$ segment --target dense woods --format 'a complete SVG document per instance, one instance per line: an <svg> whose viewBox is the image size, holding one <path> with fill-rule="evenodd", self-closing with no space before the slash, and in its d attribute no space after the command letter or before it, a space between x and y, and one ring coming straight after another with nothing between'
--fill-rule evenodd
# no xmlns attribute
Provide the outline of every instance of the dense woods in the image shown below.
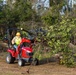
<svg viewBox="0 0 76 75"><path fill-rule="evenodd" d="M50 8L41 15L37 15L36 11L33 9L32 8L32 4L31 0L16 0L16 2L14 3L12 3L12 0L8 0L7 4L3 4L3 0L0 0L0 37L3 37L6 32L6 29L12 27L14 27L21 28L21 27L27 30L31 30L33 29L36 35L36 40L37 40L35 48L35 54L34 56L41 60L42 59L46 58L50 58L52 55L57 54L61 55L63 57L60 60L60 64L64 64L68 66L73 65L71 66L75 65L76 61L75 58L76 60L76 46L75 48L76 44L76 10L75 6L70 12L68 9L68 7L65 11L65 15L60 15L60 10L61 10L63 5L67 4L68 3L64 0L50 0Z"/></svg>

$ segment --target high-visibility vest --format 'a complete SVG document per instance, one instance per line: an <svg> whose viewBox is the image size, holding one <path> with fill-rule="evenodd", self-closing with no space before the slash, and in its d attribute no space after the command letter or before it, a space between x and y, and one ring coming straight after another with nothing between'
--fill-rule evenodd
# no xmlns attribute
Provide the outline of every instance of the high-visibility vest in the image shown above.
<svg viewBox="0 0 76 75"><path fill-rule="evenodd" d="M21 37L14 37L14 41L16 45L19 45L21 41Z"/></svg>

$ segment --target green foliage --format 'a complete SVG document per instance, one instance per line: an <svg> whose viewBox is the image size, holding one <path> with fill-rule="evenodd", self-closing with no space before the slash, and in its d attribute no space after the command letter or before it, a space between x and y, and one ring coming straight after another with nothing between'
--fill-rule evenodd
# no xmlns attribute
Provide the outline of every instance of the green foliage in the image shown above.
<svg viewBox="0 0 76 75"><path fill-rule="evenodd" d="M3 23L3 19L4 15L2 12L3 6L3 0L0 0L0 23L2 24Z"/></svg>
<svg viewBox="0 0 76 75"><path fill-rule="evenodd" d="M24 22L32 19L32 15L34 11L31 9L31 3L28 1L20 0L18 0L13 4L11 1L9 2L5 5L2 6L2 11L0 13L1 16L0 17L1 18L0 22L6 25L11 27L12 26L18 25L21 23L19 22Z"/></svg>
<svg viewBox="0 0 76 75"><path fill-rule="evenodd" d="M41 45L37 44L34 48L34 56L32 57L37 58L40 60L42 59L42 52L41 48L42 50Z"/></svg>
<svg viewBox="0 0 76 75"><path fill-rule="evenodd" d="M52 5L57 5L65 2L64 1L64 0L63 1L61 0L50 0L50 5L54 6Z"/></svg>
<svg viewBox="0 0 76 75"><path fill-rule="evenodd" d="M33 10L31 8L31 3L27 1L21 0L20 1L18 0L15 4L15 10L17 11L19 15L20 21L26 21L31 19L32 17L32 12Z"/></svg>
<svg viewBox="0 0 76 75"><path fill-rule="evenodd" d="M74 65L74 59L73 55L71 56L70 56L72 52L73 51L69 48L68 47L69 44L73 35L74 37L76 34L76 19L72 17L73 18L68 17L67 18L65 14L65 16L60 16L59 13L55 14L57 12L53 12L55 11L53 7L51 10L50 8L50 12L46 13L46 15L42 16L42 21L43 19L44 24L46 24L46 28L48 32L46 38L48 41L47 42L50 47L52 50L52 52L53 54L61 52L62 54L63 52L63 63L67 65L67 66L70 65L68 66L73 65ZM56 9L59 10L59 9L60 8Z"/></svg>

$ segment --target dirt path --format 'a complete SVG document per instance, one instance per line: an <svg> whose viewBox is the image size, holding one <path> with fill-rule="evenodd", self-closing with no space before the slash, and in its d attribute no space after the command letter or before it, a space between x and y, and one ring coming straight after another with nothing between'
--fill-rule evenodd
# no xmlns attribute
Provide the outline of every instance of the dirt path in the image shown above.
<svg viewBox="0 0 76 75"><path fill-rule="evenodd" d="M0 75L76 75L76 68L66 68L65 66L59 65L54 62L46 63L48 64L43 64L36 66L24 65L26 66L20 67L18 65L16 61L14 64L7 64L5 60L5 56L7 56L5 54L7 53L0 53ZM27 70L29 69L29 73L27 73ZM28 68L30 67L30 69Z"/></svg>

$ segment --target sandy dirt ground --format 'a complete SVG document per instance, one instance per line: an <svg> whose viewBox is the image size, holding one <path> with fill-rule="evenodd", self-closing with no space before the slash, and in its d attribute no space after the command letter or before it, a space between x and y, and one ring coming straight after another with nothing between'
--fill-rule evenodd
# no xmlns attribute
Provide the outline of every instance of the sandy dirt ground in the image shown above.
<svg viewBox="0 0 76 75"><path fill-rule="evenodd" d="M37 66L26 65L22 67L19 67L17 63L17 62L16 60L14 64L7 64L6 62L6 58L5 60L7 52L6 54L6 52L4 53L0 53L0 75L76 75L76 68L68 68L65 66L60 65L55 62L45 63L46 64L41 64ZM29 72L28 73L28 71L29 71Z"/></svg>

